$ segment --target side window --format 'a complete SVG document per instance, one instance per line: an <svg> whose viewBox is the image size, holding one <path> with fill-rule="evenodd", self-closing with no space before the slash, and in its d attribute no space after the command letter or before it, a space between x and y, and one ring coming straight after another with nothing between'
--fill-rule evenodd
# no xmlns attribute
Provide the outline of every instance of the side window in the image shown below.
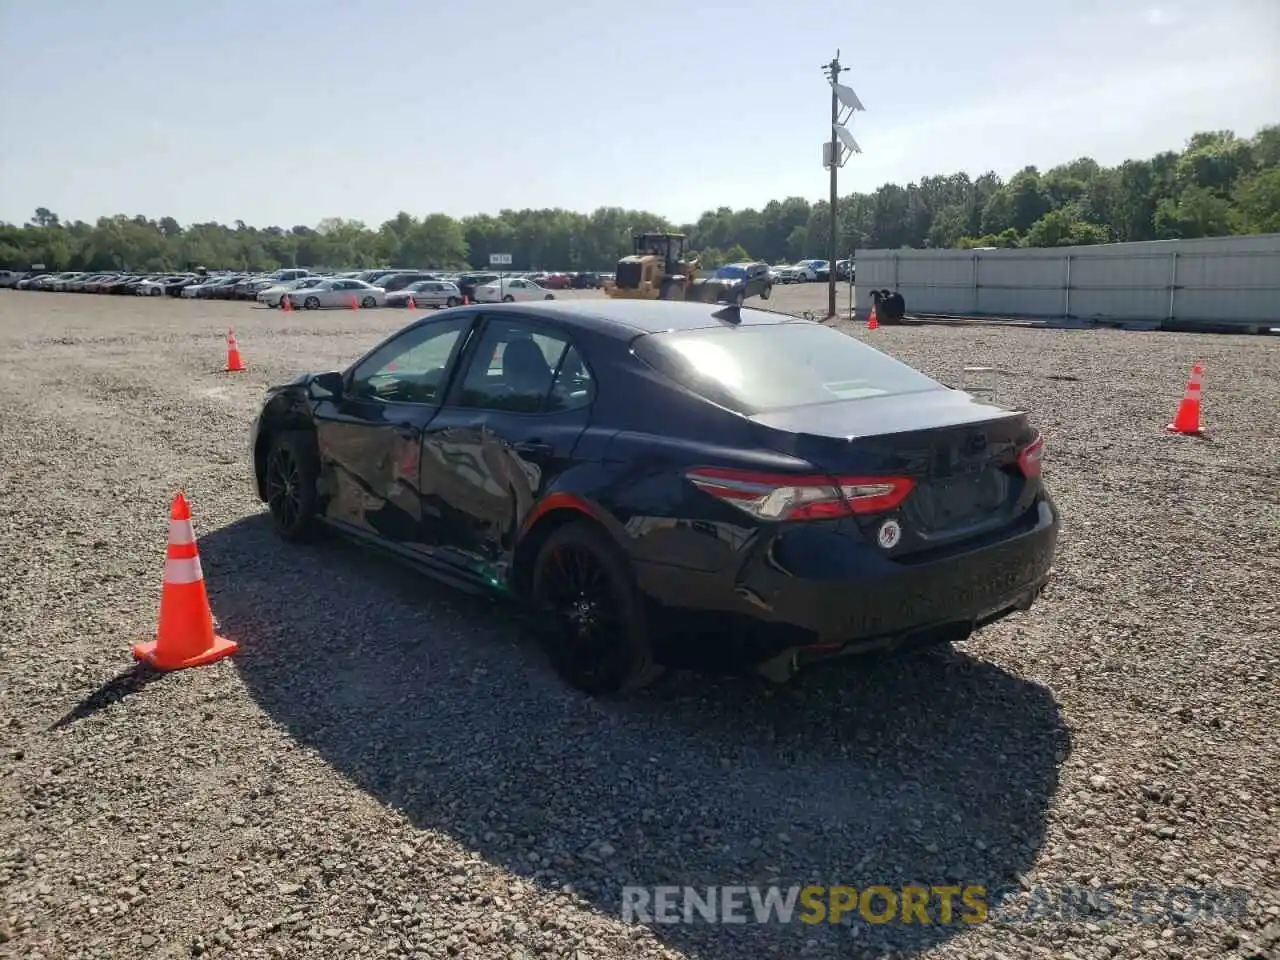
<svg viewBox="0 0 1280 960"><path fill-rule="evenodd" d="M365 399L432 404L440 402L450 359L459 340L472 324L469 316L423 324L413 328L385 344L359 365L353 373L350 390L354 396Z"/></svg>
<svg viewBox="0 0 1280 960"><path fill-rule="evenodd" d="M593 384L577 350L564 337L535 330L521 321L489 321L467 369L458 401L459 406L531 414L569 410L588 405L593 398Z"/></svg>
<svg viewBox="0 0 1280 960"><path fill-rule="evenodd" d="M570 344L562 355L549 398L545 408L547 412L560 412L588 406L594 398L594 384L593 379L577 347Z"/></svg>

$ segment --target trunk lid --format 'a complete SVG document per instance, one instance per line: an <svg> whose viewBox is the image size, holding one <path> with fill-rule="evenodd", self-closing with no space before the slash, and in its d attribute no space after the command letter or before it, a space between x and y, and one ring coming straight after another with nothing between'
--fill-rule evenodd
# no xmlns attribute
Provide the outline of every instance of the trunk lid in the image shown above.
<svg viewBox="0 0 1280 960"><path fill-rule="evenodd" d="M751 418L759 445L804 459L825 472L844 477L885 475L908 477L915 483L911 493L895 512L856 518L859 525L875 543L874 531L892 514L903 526L901 541L890 551L895 555L909 554L976 537L1016 524L1034 503L1040 482L1025 477L1017 464L1018 451L1037 437L1025 414L981 402L961 391L945 389L825 403L760 414Z"/></svg>

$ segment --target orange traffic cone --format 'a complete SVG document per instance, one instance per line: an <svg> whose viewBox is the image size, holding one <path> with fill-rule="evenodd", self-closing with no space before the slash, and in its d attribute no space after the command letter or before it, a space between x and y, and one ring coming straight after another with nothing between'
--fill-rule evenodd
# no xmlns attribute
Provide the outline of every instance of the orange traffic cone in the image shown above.
<svg viewBox="0 0 1280 960"><path fill-rule="evenodd" d="M410 294L407 301L407 305L410 310L416 310L416 303L412 294Z"/></svg>
<svg viewBox="0 0 1280 960"><path fill-rule="evenodd" d="M359 305L356 297L353 295L351 298L351 310L359 310Z"/></svg>
<svg viewBox="0 0 1280 960"><path fill-rule="evenodd" d="M240 372L246 369L241 357L236 338L232 330L228 330L227 341L227 361L226 372Z"/></svg>
<svg viewBox="0 0 1280 960"><path fill-rule="evenodd" d="M879 324L876 306L875 302L873 301L870 308L870 311L867 323L867 329L872 330L878 329Z"/></svg>
<svg viewBox="0 0 1280 960"><path fill-rule="evenodd" d="M293 310L291 299L287 293L281 296L280 305L283 312L292 312Z"/></svg>
<svg viewBox="0 0 1280 960"><path fill-rule="evenodd" d="M1176 412L1173 422L1167 426L1166 430L1173 433L1199 436L1205 434L1201 422L1201 384L1202 366L1198 363L1193 366L1191 374L1186 386L1185 394Z"/></svg>
<svg viewBox="0 0 1280 960"><path fill-rule="evenodd" d="M469 295L464 294L462 298L462 305L470 305L470 300Z"/></svg>
<svg viewBox="0 0 1280 960"><path fill-rule="evenodd" d="M189 503L180 491L172 502L167 556L156 640L135 645L132 651L135 659L159 670L175 670L212 663L235 652L238 644L216 635L193 531Z"/></svg>

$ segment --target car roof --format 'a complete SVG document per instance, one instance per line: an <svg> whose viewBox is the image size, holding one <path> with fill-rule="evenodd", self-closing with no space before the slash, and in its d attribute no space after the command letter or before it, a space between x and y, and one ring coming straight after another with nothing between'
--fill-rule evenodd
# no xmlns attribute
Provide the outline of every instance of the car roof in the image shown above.
<svg viewBox="0 0 1280 960"><path fill-rule="evenodd" d="M547 301L484 305L482 312L489 315L509 313L559 321L600 334L629 340L638 335L728 326L752 326L810 322L789 314L746 307L738 308L721 304L634 299L613 300Z"/></svg>

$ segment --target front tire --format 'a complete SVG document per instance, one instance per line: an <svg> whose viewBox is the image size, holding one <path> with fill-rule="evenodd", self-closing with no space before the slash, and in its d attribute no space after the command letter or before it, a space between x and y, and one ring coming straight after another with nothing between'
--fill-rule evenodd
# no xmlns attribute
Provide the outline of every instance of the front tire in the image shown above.
<svg viewBox="0 0 1280 960"><path fill-rule="evenodd" d="M308 539L317 529L317 482L319 470L318 454L311 438L299 433L284 433L273 442L267 454L264 482L268 505L276 531L284 540L297 541Z"/></svg>
<svg viewBox="0 0 1280 960"><path fill-rule="evenodd" d="M510 303L514 302L514 297L508 294L502 297L502 302L506 303Z"/></svg>
<svg viewBox="0 0 1280 960"><path fill-rule="evenodd" d="M569 523L553 532L539 552L533 573L532 594L536 605L547 614L543 629L543 645L556 671L570 685L594 697L634 691L654 681L662 671L653 662L644 602L625 555L603 530L586 520Z"/></svg>

